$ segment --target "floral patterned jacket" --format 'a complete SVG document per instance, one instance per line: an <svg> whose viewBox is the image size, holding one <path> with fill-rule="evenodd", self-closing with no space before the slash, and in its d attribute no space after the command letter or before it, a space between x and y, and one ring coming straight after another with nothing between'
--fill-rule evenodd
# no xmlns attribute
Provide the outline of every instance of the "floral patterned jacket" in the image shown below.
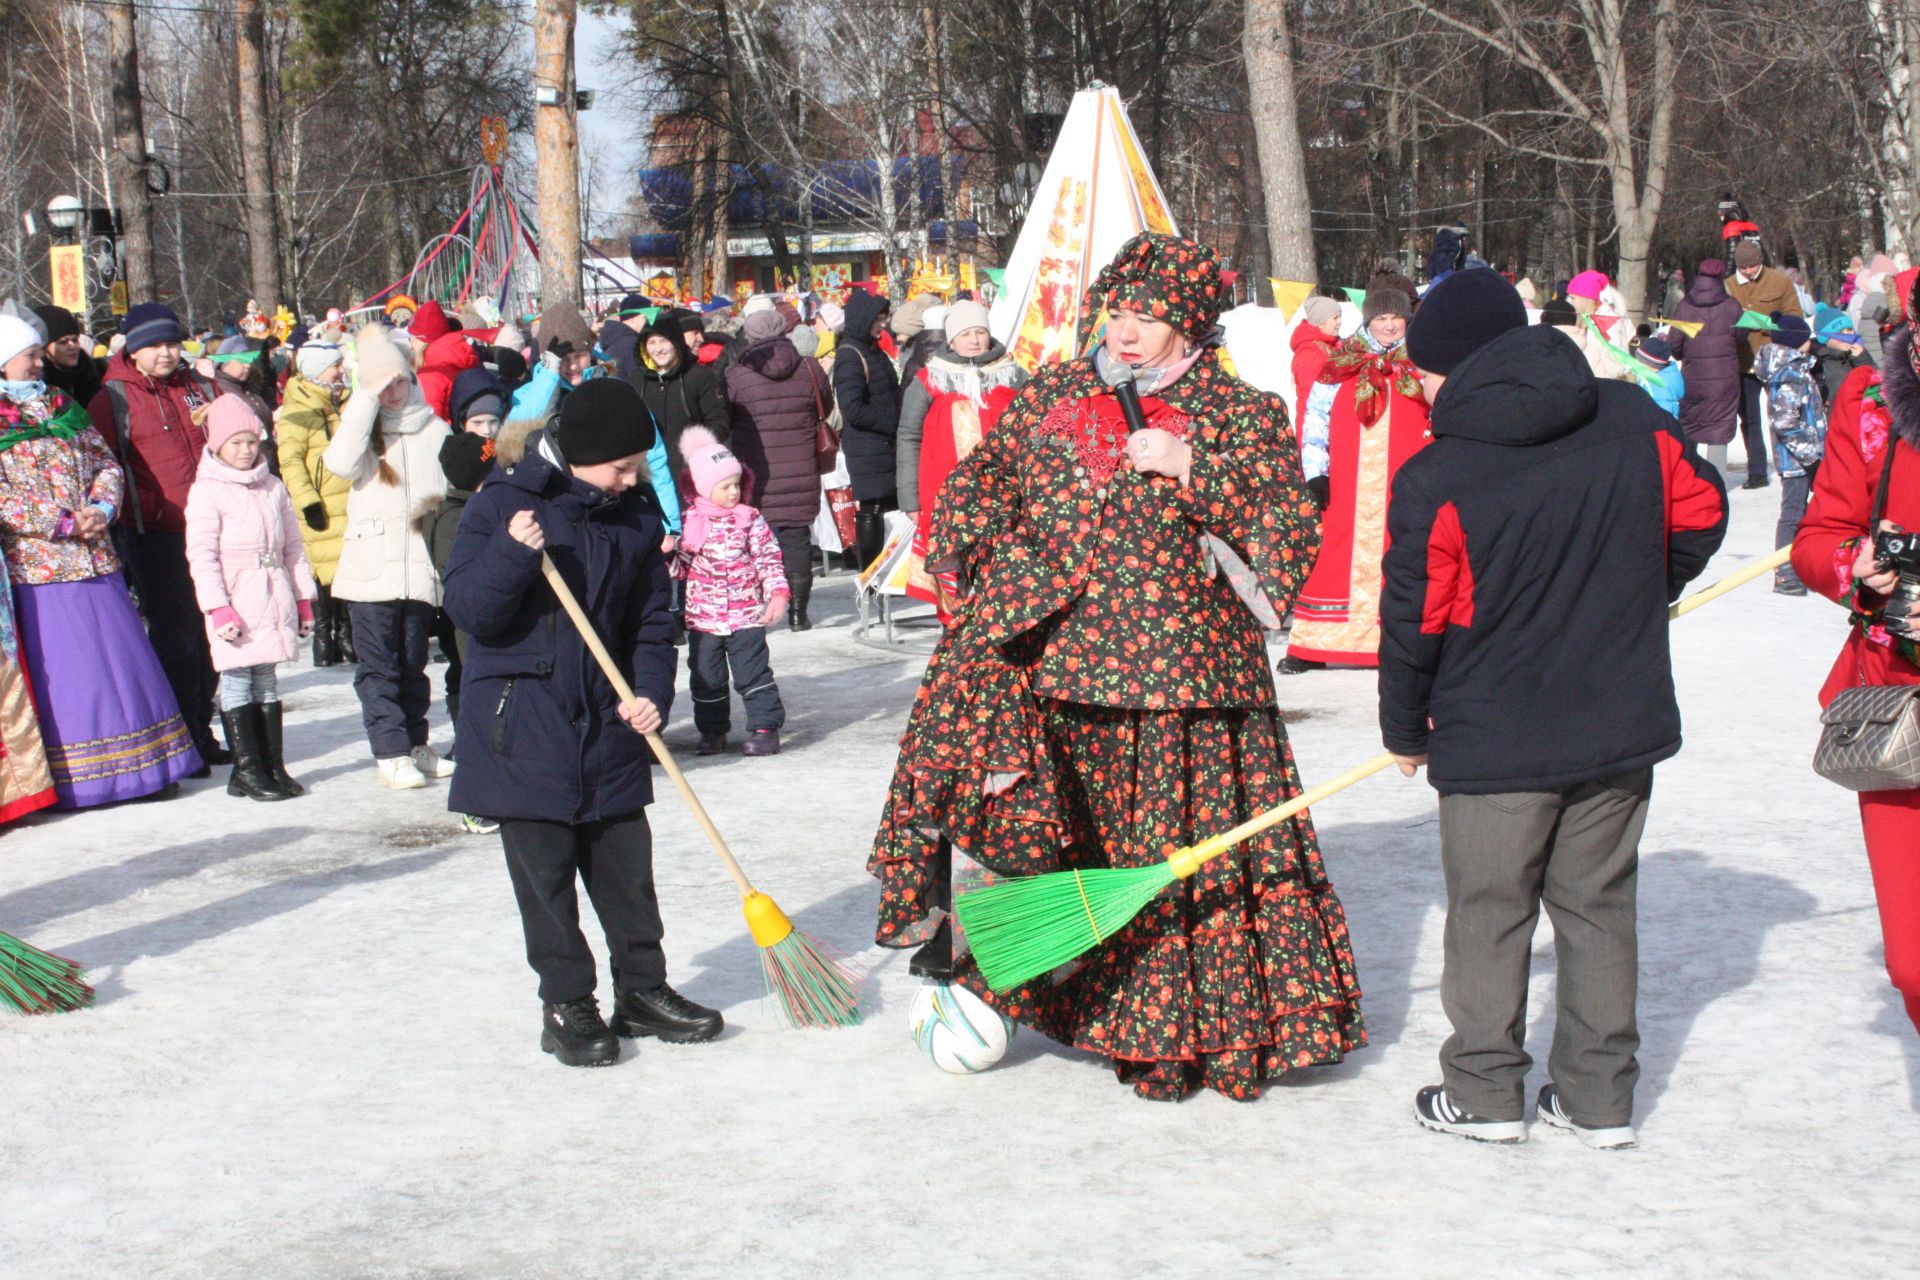
<svg viewBox="0 0 1920 1280"><path fill-rule="evenodd" d="M1124 462L1125 422L1089 358L1040 369L981 444L949 477L936 505L927 559L930 570L963 569L970 582L960 618L973 639L999 645L1010 654L1033 652L1030 689L1041 696L1083 704L1146 710L1273 706L1274 694L1262 631L1277 624L1310 571L1319 541L1319 522L1303 484L1295 441L1282 401L1231 376L1211 347L1171 387L1142 401L1150 424L1184 438L1194 450L1189 482L1135 472Z"/></svg>
<svg viewBox="0 0 1920 1280"><path fill-rule="evenodd" d="M0 544L15 584L32 585L80 581L114 572L120 567L109 536L83 541L75 530L75 514L90 505L100 508L111 521L123 498L123 474L104 440L64 394L56 391L46 397L24 404L0 397L0 436L35 428L63 417L74 428L69 438L47 433L0 448Z"/></svg>

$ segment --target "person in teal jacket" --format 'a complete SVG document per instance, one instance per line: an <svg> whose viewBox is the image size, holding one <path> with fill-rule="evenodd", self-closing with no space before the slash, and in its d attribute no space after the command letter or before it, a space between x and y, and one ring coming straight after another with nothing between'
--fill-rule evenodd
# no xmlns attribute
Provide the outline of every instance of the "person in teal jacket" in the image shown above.
<svg viewBox="0 0 1920 1280"><path fill-rule="evenodd" d="M529 381L513 394L508 420L545 426L558 412L564 396L583 383L608 375L606 365L596 360L582 364L551 353L542 356ZM650 482L664 514L669 536L676 541L680 531L680 498L675 487L664 435L644 405L654 432L653 444L647 454Z"/></svg>
<svg viewBox="0 0 1920 1280"><path fill-rule="evenodd" d="M1636 380L1663 410L1678 418L1685 387L1684 377L1680 368L1674 364L1672 348L1664 338L1654 335L1640 341L1634 352L1638 368L1631 370Z"/></svg>

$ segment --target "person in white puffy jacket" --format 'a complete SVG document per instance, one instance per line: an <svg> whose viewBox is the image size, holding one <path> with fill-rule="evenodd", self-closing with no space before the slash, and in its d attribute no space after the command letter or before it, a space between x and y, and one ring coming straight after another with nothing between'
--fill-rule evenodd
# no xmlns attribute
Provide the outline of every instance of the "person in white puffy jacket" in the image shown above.
<svg viewBox="0 0 1920 1280"><path fill-rule="evenodd" d="M453 763L441 760L427 743L431 688L426 672L428 642L442 590L420 522L443 498L448 487L437 456L451 429L429 409L407 359L381 328L369 327L356 338L359 386L342 410L339 427L323 456L327 469L350 482L344 538L333 587L334 598L348 603L358 661L355 686L382 787L412 789L453 773Z"/></svg>

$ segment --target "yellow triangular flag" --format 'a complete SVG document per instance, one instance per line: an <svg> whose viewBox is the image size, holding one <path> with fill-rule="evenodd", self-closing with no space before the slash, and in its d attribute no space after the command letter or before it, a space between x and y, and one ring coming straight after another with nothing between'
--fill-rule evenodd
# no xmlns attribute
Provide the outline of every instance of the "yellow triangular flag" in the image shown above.
<svg viewBox="0 0 1920 1280"><path fill-rule="evenodd" d="M1316 287L1313 283L1269 277L1275 305L1281 312L1283 320L1290 321L1295 313L1313 293Z"/></svg>
<svg viewBox="0 0 1920 1280"><path fill-rule="evenodd" d="M1704 327L1704 322L1692 322L1661 318L1654 320L1655 324L1668 326L1679 330L1689 337L1696 337Z"/></svg>

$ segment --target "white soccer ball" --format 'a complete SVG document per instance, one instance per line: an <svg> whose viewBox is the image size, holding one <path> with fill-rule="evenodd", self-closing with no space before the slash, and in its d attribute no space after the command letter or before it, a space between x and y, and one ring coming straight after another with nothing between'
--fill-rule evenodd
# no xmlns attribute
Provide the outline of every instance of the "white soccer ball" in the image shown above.
<svg viewBox="0 0 1920 1280"><path fill-rule="evenodd" d="M921 986L910 1007L910 1032L915 1043L934 1065L951 1074L971 1074L989 1069L1003 1058L1014 1036L1016 1025L992 1009L975 994L957 985L929 984Z"/></svg>

